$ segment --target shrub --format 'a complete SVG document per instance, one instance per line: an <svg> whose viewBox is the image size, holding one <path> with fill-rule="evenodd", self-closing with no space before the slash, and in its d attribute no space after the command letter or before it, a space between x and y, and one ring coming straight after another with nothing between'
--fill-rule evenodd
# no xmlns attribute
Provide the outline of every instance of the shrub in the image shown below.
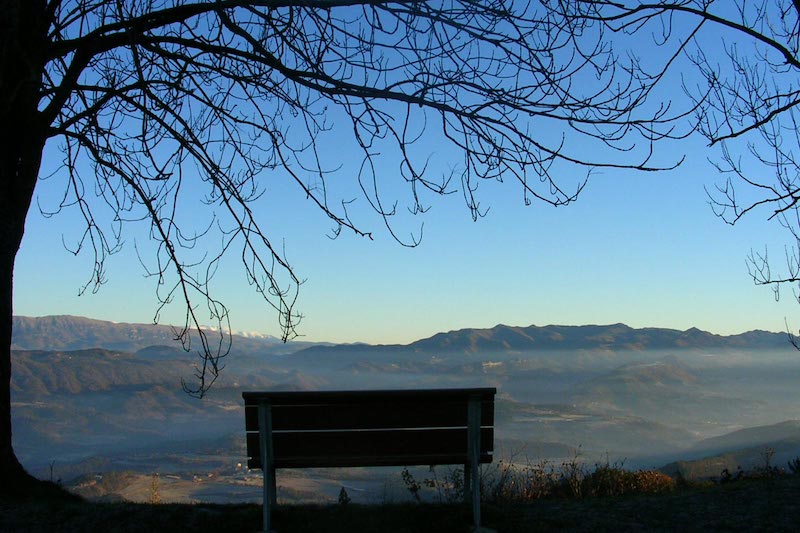
<svg viewBox="0 0 800 533"><path fill-rule="evenodd" d="M673 490L677 487L677 483L675 479L661 472L653 470L640 470L633 473L636 478L637 491L643 493L658 493L667 492Z"/></svg>
<svg viewBox="0 0 800 533"><path fill-rule="evenodd" d="M546 498L560 498L577 499L587 497L614 497L631 494L651 494L672 491L677 487L677 482L666 474L653 470L625 470L622 463L598 463L591 471L576 457L555 466L545 460L522 465L504 461L484 468L481 478L481 493L484 499L495 502L523 502ZM430 471L433 476L418 482L406 468L402 474L404 484L415 500L421 501L420 493L424 489L434 489L439 502L455 503L462 500L464 487L463 469L451 469L440 479L433 466Z"/></svg>
<svg viewBox="0 0 800 533"><path fill-rule="evenodd" d="M800 457L797 457L792 460L788 461L787 464L789 471L790 472L795 475L800 475Z"/></svg>
<svg viewBox="0 0 800 533"><path fill-rule="evenodd" d="M525 501L539 499L545 497L552 496L559 485L560 475L545 461L540 461L535 464L529 464L520 467L511 463L500 461L497 468L490 472L485 481L488 486L487 497L494 501Z"/></svg>
<svg viewBox="0 0 800 533"><path fill-rule="evenodd" d="M630 494L645 494L660 493L675 490L677 483L671 476L652 470L640 470L632 471L624 469L622 463L608 463L596 464L593 470L589 470L576 457L555 468L545 461L522 466L501 462L487 478L489 490L484 492L485 496L494 501L527 501L550 497L557 497L574 499L588 497L613 497Z"/></svg>
<svg viewBox="0 0 800 533"><path fill-rule="evenodd" d="M604 463L595 465L595 470L587 474L584 480L583 493L589 496L602 497L612 497L630 494L642 494L659 493L674 490L676 483L670 476L654 470L639 470L633 471L625 470L621 463L617 464Z"/></svg>

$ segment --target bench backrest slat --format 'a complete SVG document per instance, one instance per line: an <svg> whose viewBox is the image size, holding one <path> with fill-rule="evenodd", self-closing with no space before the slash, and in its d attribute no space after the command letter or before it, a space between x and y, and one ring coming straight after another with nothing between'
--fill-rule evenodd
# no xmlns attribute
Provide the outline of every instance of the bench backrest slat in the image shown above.
<svg viewBox="0 0 800 533"><path fill-rule="evenodd" d="M403 431L391 430L348 432L299 432L273 433L274 468L377 466L400 466L446 464L463 464L467 462L466 444L467 429L428 429ZM481 428L481 462L491 462L492 456L493 428ZM250 432L247 436L249 449L257 449L260 443L258 434ZM248 468L261 468L260 458L257 454L248 460Z"/></svg>
<svg viewBox="0 0 800 533"><path fill-rule="evenodd" d="M304 405L272 405L272 417L273 431L296 430L377 429L410 428L465 427L467 420L467 400L448 400L442 403L432 403L427 399L388 400L374 401L368 404L344 403L323 403ZM258 405L254 404L245 406L246 427L248 431L256 431L258 426ZM487 428L494 425L494 416L493 401L489 401L482 410L481 425Z"/></svg>
<svg viewBox="0 0 800 533"><path fill-rule="evenodd" d="M495 388L478 389L453 389L385 391L283 392L264 392L244 393L249 468L261 468L258 426L258 406L260 402L268 402L271 410L274 462L275 468L357 466L460 464L467 462L467 406L470 398L481 398L481 440L480 461L486 463L491 462L493 449L494 400Z"/></svg>

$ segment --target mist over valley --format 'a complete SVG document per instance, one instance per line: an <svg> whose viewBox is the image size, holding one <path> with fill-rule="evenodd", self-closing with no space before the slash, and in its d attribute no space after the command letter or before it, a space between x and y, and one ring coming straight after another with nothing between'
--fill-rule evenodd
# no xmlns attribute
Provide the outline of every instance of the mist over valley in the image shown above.
<svg viewBox="0 0 800 533"><path fill-rule="evenodd" d="M607 460L699 477L718 475L723 468L749 467L763 460L764 449L773 449L775 465L800 455L800 356L783 334L758 331L723 337L698 330L634 329L624 325L594 326L497 327L441 333L406 345L334 345L303 342L281 343L271 337L235 336L221 376L202 401L183 393L180 380L192 380L196 355L181 349L169 327L113 323L77 317L14 318L12 401L15 448L24 466L41 478L53 476L96 497L111 492L129 499L146 498L141 487L153 473L160 472L167 494L176 500L245 501L258 500L261 472L245 469L243 390L303 390L496 387L495 461L560 463L575 457L590 464ZM399 472L333 469L320 471L284 471L278 476L282 499L334 498L341 486L348 486L357 499L379 499L404 492L388 485L400 480ZM126 471L128 482L103 493L91 476Z"/></svg>

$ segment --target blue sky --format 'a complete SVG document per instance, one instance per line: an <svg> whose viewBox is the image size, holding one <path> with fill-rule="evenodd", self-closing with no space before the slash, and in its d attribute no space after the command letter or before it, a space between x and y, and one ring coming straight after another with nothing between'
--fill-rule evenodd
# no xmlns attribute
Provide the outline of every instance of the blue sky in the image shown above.
<svg viewBox="0 0 800 533"><path fill-rule="evenodd" d="M445 330L496 325L599 324L623 322L635 327L699 328L724 335L754 329L783 330L785 318L795 329L800 326L800 309L787 289L778 303L768 288L753 286L744 261L750 249L769 248L775 266L782 266L786 233L759 212L731 228L713 215L705 190L721 178L707 159L720 155L697 135L681 142L659 145L656 161L667 165L686 153L687 160L676 170L653 173L607 170L594 172L577 203L557 209L537 202L525 207L519 186L512 182L482 184L478 193L483 207L490 207L488 215L473 223L460 194L424 198L433 207L421 217L400 216L394 227L401 237L416 232L424 222L424 238L416 249L398 246L363 200L350 207L365 229L375 232L373 241L345 233L331 241L329 222L296 191L281 184L285 177L278 171L261 177L267 192L254 208L275 243L284 244L288 260L303 280L297 310L306 316L298 330L305 340L384 343L407 342ZM97 294L76 295L91 273L92 256L73 256L63 246L79 238L84 228L75 212L67 211L47 220L33 204L15 269L15 314L24 315L74 314L115 321L151 323L157 305L153 278L145 278L133 247L150 252L146 224L126 224L123 250L108 260L108 281ZM224 262L213 284L214 294L230 308L233 329L279 335L276 314L259 299L232 256ZM352 128L340 123L321 149L331 166L344 165L330 187L351 198L355 168L346 136ZM460 165L460 155L428 137L414 148L431 155L430 172L443 173ZM388 199L403 198L408 192L401 186L390 153L377 169ZM53 207L61 193L57 180L40 182L35 201ZM591 159L613 157L596 146L569 143L567 148ZM184 312L176 305L162 313L161 323L180 323ZM43 174L60 158L56 145L47 145ZM583 179L584 170L560 172L561 184ZM200 204L188 206L189 217L205 208ZM545 138L558 139L560 134L544 129Z"/></svg>
<svg viewBox="0 0 800 533"><path fill-rule="evenodd" d="M683 329L694 326L724 335L754 329L783 330L785 321L800 314L789 296L776 303L769 288L755 287L747 274L745 258L749 250L767 245L780 267L785 237L777 225L753 216L732 228L713 216L704 189L720 178L704 157L707 152L700 138L682 143L689 157L678 170L653 173L608 170L593 176L578 202L562 209L536 204L526 207L513 183L487 183L480 188L483 204L491 207L487 215L474 223L458 194L432 200L431 211L402 225L400 233L414 231L424 221L423 241L416 249L399 246L374 220L375 241L344 234L333 241L327 236L330 225L296 194L286 193L262 199L263 218L281 229L290 262L304 280L297 309L306 316L299 329L305 339L344 342L406 342L442 331L467 327L490 327L499 323L518 325L626 323L636 327L655 326ZM91 272L90 256L72 256L62 245L79 237L81 226L72 212L45 219L33 208L15 270L15 314L26 315L73 314L124 322L150 322L156 307L153 280L145 278L131 244L146 249L145 228L127 227L125 249L108 260L108 281L97 294L76 295ZM216 278L215 292L230 307L233 329L278 334L275 314L254 295L232 256ZM178 323L182 315L177 307L163 315L161 323ZM37 194L44 204L52 193L46 181ZM362 204L360 213L369 219L369 211Z"/></svg>

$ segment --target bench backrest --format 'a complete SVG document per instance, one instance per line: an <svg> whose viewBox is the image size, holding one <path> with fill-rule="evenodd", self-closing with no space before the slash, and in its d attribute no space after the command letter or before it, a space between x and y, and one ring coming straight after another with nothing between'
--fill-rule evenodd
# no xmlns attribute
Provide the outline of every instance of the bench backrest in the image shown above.
<svg viewBox="0 0 800 533"><path fill-rule="evenodd" d="M449 464L466 464L468 448L468 406L470 402L479 402L480 416L480 463L491 463L493 451L494 399L496 389L492 388L472 389L400 390L301 392L244 392L248 463L248 468L261 468L259 422L259 403L269 407L272 435L272 451L275 468L368 466L395 466Z"/></svg>

